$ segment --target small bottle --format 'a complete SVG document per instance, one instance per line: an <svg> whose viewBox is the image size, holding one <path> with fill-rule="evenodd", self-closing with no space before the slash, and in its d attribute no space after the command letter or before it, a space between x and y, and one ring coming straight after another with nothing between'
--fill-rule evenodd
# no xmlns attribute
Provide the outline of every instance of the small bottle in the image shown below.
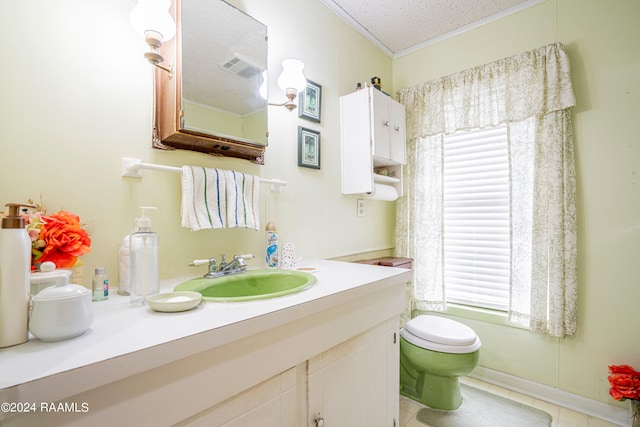
<svg viewBox="0 0 640 427"><path fill-rule="evenodd" d="M92 291L93 289L92 300L95 301L100 301L107 300L109 295L108 292L108 280L104 268L95 268L95 273L92 282Z"/></svg>
<svg viewBox="0 0 640 427"><path fill-rule="evenodd" d="M141 207L142 212L142 216L136 219L136 229L138 230L130 235L130 295L132 304L144 304L149 296L159 293L159 239L156 233L151 231L151 220L146 215L146 210L153 209L157 209L154 207Z"/></svg>
<svg viewBox="0 0 640 427"><path fill-rule="evenodd" d="M278 268L279 264L279 259L278 236L275 224L272 222L268 222L265 228L267 232L266 262L266 268Z"/></svg>

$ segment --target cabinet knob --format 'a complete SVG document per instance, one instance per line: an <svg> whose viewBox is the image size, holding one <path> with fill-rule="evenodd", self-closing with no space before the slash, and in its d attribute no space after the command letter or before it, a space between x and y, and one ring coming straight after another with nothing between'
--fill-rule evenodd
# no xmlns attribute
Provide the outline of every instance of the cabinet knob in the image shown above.
<svg viewBox="0 0 640 427"><path fill-rule="evenodd" d="M384 126L389 127L389 121L388 120L384 122Z"/></svg>
<svg viewBox="0 0 640 427"><path fill-rule="evenodd" d="M396 131L400 131L400 126L398 125L396 125L394 129Z"/></svg>
<svg viewBox="0 0 640 427"><path fill-rule="evenodd" d="M314 419L315 427L323 427L324 425L324 419L322 417L318 417Z"/></svg>

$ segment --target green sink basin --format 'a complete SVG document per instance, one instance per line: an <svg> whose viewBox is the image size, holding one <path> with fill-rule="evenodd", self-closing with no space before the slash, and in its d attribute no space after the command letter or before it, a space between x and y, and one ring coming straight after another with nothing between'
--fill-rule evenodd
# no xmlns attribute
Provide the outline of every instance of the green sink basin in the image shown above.
<svg viewBox="0 0 640 427"><path fill-rule="evenodd" d="M175 287L175 291L194 291L200 293L204 301L244 301L260 299L274 298L299 292L309 288L316 283L316 277L308 273L290 270L250 270L245 273L215 278L200 278L192 279L182 283Z"/></svg>

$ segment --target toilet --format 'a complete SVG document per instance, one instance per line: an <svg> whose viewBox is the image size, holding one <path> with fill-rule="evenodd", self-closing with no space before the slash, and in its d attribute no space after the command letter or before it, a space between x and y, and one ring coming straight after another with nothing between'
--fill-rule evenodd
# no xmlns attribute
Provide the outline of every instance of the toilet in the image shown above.
<svg viewBox="0 0 640 427"><path fill-rule="evenodd" d="M441 316L429 315L420 315L407 322L405 326L400 332L400 394L432 408L444 410L457 410L463 402L459 384L459 377L469 374L478 364L481 340L471 328L459 322Z"/></svg>

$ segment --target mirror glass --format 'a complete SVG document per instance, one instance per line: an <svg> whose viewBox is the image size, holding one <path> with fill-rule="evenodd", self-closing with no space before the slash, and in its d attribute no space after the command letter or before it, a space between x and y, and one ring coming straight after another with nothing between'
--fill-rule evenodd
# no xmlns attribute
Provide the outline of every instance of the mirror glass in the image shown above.
<svg viewBox="0 0 640 427"><path fill-rule="evenodd" d="M182 60L182 86L181 101L185 119L181 127L185 130L220 136L236 140L267 145L267 100L260 95L260 88L266 76L267 62L267 29L265 25L222 0L189 0L181 2Z"/></svg>

